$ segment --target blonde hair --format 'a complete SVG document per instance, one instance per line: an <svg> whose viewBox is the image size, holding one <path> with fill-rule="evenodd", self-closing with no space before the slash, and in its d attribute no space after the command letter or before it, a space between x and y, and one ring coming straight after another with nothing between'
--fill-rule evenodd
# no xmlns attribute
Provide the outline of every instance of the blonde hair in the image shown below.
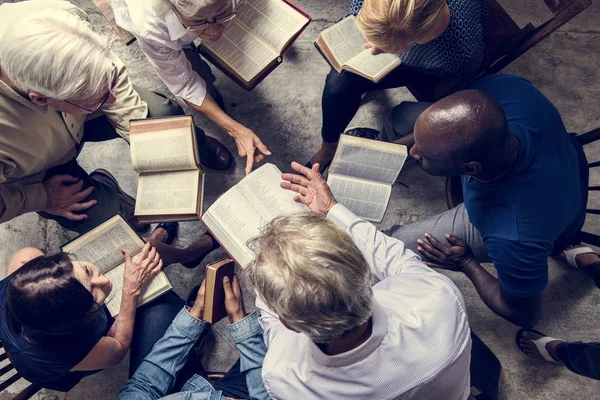
<svg viewBox="0 0 600 400"><path fill-rule="evenodd" d="M378 48L389 53L398 53L403 51L438 25L444 14L446 4L446 0L365 0L363 5L357 17L358 24L368 40Z"/></svg>
<svg viewBox="0 0 600 400"><path fill-rule="evenodd" d="M329 221L312 213L308 212L278 218L272 221L260 236L249 243L256 255L255 260L248 269L249 276L262 300L291 328L307 335L316 343L326 343L341 337L368 321L372 313L373 303L371 269L361 252L346 232Z"/></svg>

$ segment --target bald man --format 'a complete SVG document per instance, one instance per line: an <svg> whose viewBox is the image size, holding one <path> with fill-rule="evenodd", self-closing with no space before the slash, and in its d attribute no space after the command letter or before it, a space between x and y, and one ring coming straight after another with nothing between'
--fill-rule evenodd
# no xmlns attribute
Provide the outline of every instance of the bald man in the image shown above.
<svg viewBox="0 0 600 400"><path fill-rule="evenodd" d="M411 155L426 172L439 176L462 176L464 204L421 222L393 227L388 233L422 254L430 266L457 271L465 274L474 284L483 301L497 314L518 325L526 327L534 325L541 318L543 293L548 281L547 256L560 254L567 246L577 242L577 235L585 220L588 168L581 146L566 130L559 113L552 103L527 80L512 75L493 75L481 79L468 90L455 93L435 103L402 103L394 109L380 136L382 140L395 141L409 146ZM480 262L494 262L498 280L481 267Z"/></svg>

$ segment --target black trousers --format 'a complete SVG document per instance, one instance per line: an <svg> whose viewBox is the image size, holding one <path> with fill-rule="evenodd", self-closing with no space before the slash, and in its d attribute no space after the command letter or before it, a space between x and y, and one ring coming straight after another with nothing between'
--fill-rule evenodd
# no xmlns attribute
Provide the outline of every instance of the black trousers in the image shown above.
<svg viewBox="0 0 600 400"><path fill-rule="evenodd" d="M359 109L362 93L374 90L402 87L421 79L438 80L442 78L417 72L401 65L377 83L371 81L351 72L345 71L338 73L332 69L327 76L322 96L322 137L325 142L333 143L337 141Z"/></svg>
<svg viewBox="0 0 600 400"><path fill-rule="evenodd" d="M600 343L565 342L558 345L557 348L557 355L567 368L573 372L596 380L600 380Z"/></svg>

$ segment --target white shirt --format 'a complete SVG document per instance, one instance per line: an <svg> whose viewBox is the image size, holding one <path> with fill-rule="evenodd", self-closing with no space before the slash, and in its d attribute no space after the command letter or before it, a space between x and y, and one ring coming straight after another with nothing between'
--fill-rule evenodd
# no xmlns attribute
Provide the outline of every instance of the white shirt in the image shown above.
<svg viewBox="0 0 600 400"><path fill-rule="evenodd" d="M188 33L168 4L168 0L164 0L167 8L161 10L156 1L144 0L108 0L114 14L116 23L136 37L139 45L157 74L167 87L179 100L183 99L195 105L201 106L207 94L207 84L192 67L182 48L194 41L196 37Z"/></svg>
<svg viewBox="0 0 600 400"><path fill-rule="evenodd" d="M403 243L380 232L370 223L359 218L341 204L337 204L328 212L328 218L349 233L368 261L374 274L382 280L374 286L373 332L369 339L353 350L334 356L325 355L306 335L288 330L257 296L257 304L262 314L260 321L268 351L264 361L262 374L265 387L273 399L380 399L465 400L470 394L470 357L471 347L470 330L462 296L456 286L446 277L428 268L414 252L405 248Z"/></svg>

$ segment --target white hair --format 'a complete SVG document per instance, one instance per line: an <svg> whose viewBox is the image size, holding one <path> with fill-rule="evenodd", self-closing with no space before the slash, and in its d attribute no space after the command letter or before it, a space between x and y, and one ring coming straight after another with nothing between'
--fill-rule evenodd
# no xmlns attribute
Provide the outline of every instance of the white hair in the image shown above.
<svg viewBox="0 0 600 400"><path fill-rule="evenodd" d="M81 100L96 97L107 91L110 84L110 77L113 67L107 42L91 29L91 25L83 19L88 17L79 9L67 10L49 8L13 21L0 41L0 66L17 88L23 91L35 91L50 98L61 100L76 99Z"/></svg>
<svg viewBox="0 0 600 400"><path fill-rule="evenodd" d="M216 3L224 1L224 0L169 0L172 5L176 8L183 17L188 18L192 18L196 17L200 14L203 9ZM225 0L227 1L233 1L231 0Z"/></svg>
<svg viewBox="0 0 600 400"><path fill-rule="evenodd" d="M326 343L344 336L366 322L372 314L373 305L372 282L370 268L364 256L346 232L329 221L309 212L277 218L270 223L261 235L250 242L250 247L255 251L256 257L248 269L249 276L260 297L290 328L306 334L316 343Z"/></svg>

